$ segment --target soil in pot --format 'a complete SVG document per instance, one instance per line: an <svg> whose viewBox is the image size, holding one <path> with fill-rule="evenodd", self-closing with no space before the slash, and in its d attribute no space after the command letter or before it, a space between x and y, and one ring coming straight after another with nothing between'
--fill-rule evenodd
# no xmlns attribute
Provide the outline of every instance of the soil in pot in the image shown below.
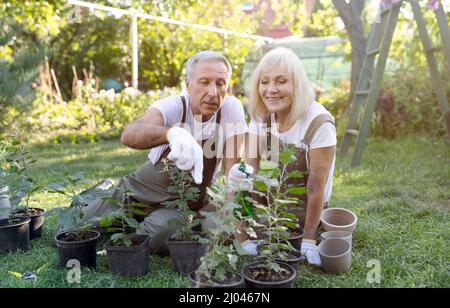
<svg viewBox="0 0 450 308"><path fill-rule="evenodd" d="M192 288L242 288L245 286L244 279L240 274L232 272L227 272L225 281L208 281L207 277L201 274L195 272L191 272L188 276L189 281Z"/></svg>
<svg viewBox="0 0 450 308"><path fill-rule="evenodd" d="M283 271L277 272L271 269L267 268L264 262L258 262L252 263L244 267L243 274L245 281L247 288L293 288L297 275L297 271L293 267L285 263L276 261L283 269Z"/></svg>
<svg viewBox="0 0 450 308"><path fill-rule="evenodd" d="M124 276L145 276L148 272L149 251L149 247L148 243L151 238L147 235L140 235L134 234L132 237L132 246L113 246L110 242L105 245L105 248L107 252L109 268L112 273L118 274Z"/></svg>
<svg viewBox="0 0 450 308"><path fill-rule="evenodd" d="M28 251L30 248L29 241L29 226L31 219L29 218L23 217L21 218L13 218L11 222L7 219L0 221L0 253L14 252L19 249L23 251Z"/></svg>
<svg viewBox="0 0 450 308"><path fill-rule="evenodd" d="M295 249L300 250L302 241L304 234L304 233L303 229L299 228L300 229L291 229L289 230L290 234L290 238L288 240Z"/></svg>
<svg viewBox="0 0 450 308"><path fill-rule="evenodd" d="M98 231L83 231L78 238L74 232L69 231L65 232L59 233L55 238L56 245L58 249L59 255L59 265L62 267L66 267L68 261L74 259L79 261L81 266L84 266L92 268L96 268L96 249L97 241L100 235Z"/></svg>
<svg viewBox="0 0 450 308"><path fill-rule="evenodd" d="M187 276L191 272L196 270L200 264L201 258L207 251L207 244L202 244L197 241L176 241L172 239L168 239L167 243L171 259L174 266L175 271L183 276Z"/></svg>
<svg viewBox="0 0 450 308"><path fill-rule="evenodd" d="M285 260L277 259L277 261L283 262L288 264L292 266L293 268L297 270L301 260L302 259L300 251L289 251L288 253L287 260Z"/></svg>
<svg viewBox="0 0 450 308"><path fill-rule="evenodd" d="M18 213L14 216L23 217L27 217L31 218L29 231L30 233L30 240L37 239L35 238L40 238L42 235L43 226L44 222L44 215L45 211L44 209L36 208L29 208L23 213Z"/></svg>

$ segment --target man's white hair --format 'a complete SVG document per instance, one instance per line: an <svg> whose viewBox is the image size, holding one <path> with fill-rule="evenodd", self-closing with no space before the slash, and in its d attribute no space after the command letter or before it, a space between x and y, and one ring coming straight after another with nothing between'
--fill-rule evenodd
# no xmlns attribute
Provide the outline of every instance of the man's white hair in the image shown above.
<svg viewBox="0 0 450 308"><path fill-rule="evenodd" d="M192 76L195 66L198 62L221 62L225 64L227 68L228 75L228 79L231 77L232 69L231 65L227 58L220 53L215 51L207 50L208 51L203 51L199 52L194 55L187 61L186 67L186 76L189 81L191 81Z"/></svg>

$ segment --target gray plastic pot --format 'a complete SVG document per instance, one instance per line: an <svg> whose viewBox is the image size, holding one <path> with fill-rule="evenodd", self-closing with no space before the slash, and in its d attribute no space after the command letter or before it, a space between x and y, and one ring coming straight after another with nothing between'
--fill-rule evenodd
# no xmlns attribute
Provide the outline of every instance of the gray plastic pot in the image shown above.
<svg viewBox="0 0 450 308"><path fill-rule="evenodd" d="M10 201L8 195L9 191L8 186L0 186L0 220L7 219L9 216L9 214L11 207Z"/></svg>
<svg viewBox="0 0 450 308"><path fill-rule="evenodd" d="M350 244L346 240L338 238L330 238L332 239L327 239L320 243L318 247L319 253L324 271L327 273L343 273L348 271L351 267L352 254Z"/></svg>
<svg viewBox="0 0 450 308"><path fill-rule="evenodd" d="M327 231L322 233L321 234L321 241L323 241L327 239L336 238L341 238L345 240L352 246L352 233L349 231Z"/></svg>
<svg viewBox="0 0 450 308"><path fill-rule="evenodd" d="M322 211L321 220L322 228L326 231L347 231L352 232L355 230L357 223L357 217L352 211L342 208L329 208Z"/></svg>
<svg viewBox="0 0 450 308"><path fill-rule="evenodd" d="M242 272L245 282L247 288L293 288L297 277L297 271L290 265L286 263L277 261L278 264L286 270L290 272L290 276L284 280L278 281L264 281L253 279L251 276L251 272L254 268L259 266L265 262L259 261L247 265L243 268Z"/></svg>

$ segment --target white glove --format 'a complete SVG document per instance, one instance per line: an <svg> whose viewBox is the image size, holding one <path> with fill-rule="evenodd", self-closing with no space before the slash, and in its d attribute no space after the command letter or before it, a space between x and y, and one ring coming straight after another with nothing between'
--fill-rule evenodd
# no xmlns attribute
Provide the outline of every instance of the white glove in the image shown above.
<svg viewBox="0 0 450 308"><path fill-rule="evenodd" d="M232 184L237 190L242 191L248 191L252 189L253 187L253 179L251 178L247 178L248 175L253 174L253 167L247 164L245 166L245 172L243 172L239 170L240 164L234 164L230 170L229 172L228 179L228 183Z"/></svg>
<svg viewBox="0 0 450 308"><path fill-rule="evenodd" d="M318 251L318 247L313 240L307 240L303 239L300 251L302 256L304 256L305 255L308 262L310 264L318 266L321 266L321 261L320 256Z"/></svg>
<svg viewBox="0 0 450 308"><path fill-rule="evenodd" d="M253 242L254 241L247 240L242 243L241 243L243 251L244 249L245 254L250 256L254 256L258 255L257 248L258 245Z"/></svg>
<svg viewBox="0 0 450 308"><path fill-rule="evenodd" d="M186 171L190 170L195 183L200 184L202 183L203 171L203 151L201 147L190 133L184 129L179 127L171 127L167 133L167 138L171 150L167 158L175 163L178 168Z"/></svg>

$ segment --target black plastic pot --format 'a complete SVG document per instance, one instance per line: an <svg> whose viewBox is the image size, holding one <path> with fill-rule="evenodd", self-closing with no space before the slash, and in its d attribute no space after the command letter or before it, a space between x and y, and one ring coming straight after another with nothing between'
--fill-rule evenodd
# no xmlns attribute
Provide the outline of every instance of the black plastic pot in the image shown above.
<svg viewBox="0 0 450 308"><path fill-rule="evenodd" d="M299 228L295 230L292 230L301 234L295 236L291 236L288 240L291 244L292 246L298 250L300 250L302 241L304 234L304 233L303 229Z"/></svg>
<svg viewBox="0 0 450 308"><path fill-rule="evenodd" d="M175 271L183 276L187 276L191 272L196 270L200 264L201 258L207 251L208 246L197 241L177 241L170 239L165 242L167 243L171 259L174 266Z"/></svg>
<svg viewBox="0 0 450 308"><path fill-rule="evenodd" d="M2 220L0 222L0 253L14 252L18 250L27 251L30 249L29 230L30 218L23 217L21 218L13 218L12 223L9 223L8 219Z"/></svg>
<svg viewBox="0 0 450 308"><path fill-rule="evenodd" d="M110 272L124 276L145 276L148 272L149 248L148 244L150 237L147 235L132 235L132 241L133 245L129 247L125 246L113 246L109 241L105 246L107 253L108 261Z"/></svg>
<svg viewBox="0 0 450 308"><path fill-rule="evenodd" d="M96 250L97 240L101 234L99 232L90 230L91 231L83 231L86 236L86 240L78 241L69 241L63 240L67 235L73 233L69 231L60 233L56 235L55 240L56 244L59 254L59 266L66 267L68 261L74 259L79 261L81 266L85 266L91 268L96 268L96 257L97 253Z"/></svg>
<svg viewBox="0 0 450 308"><path fill-rule="evenodd" d="M28 208L27 210L22 212L18 212L13 215L16 217L27 217L31 218L29 230L30 234L30 240L37 239L35 238L39 238L42 236L42 232L44 221L44 215L45 211L44 209L36 208Z"/></svg>
<svg viewBox="0 0 450 308"><path fill-rule="evenodd" d="M211 283L204 281L202 281L201 276L197 274L199 273L194 272L190 272L188 276L191 288L243 288L245 285L244 278L240 274L233 272L227 272L229 275L233 277L232 282L224 283Z"/></svg>
<svg viewBox="0 0 450 308"><path fill-rule="evenodd" d="M261 281L253 279L250 274L251 273L251 269L255 267L260 264L262 264L265 262L259 261L246 265L242 271L242 275L243 275L245 282L247 288L293 288L297 275L297 271L290 265L283 262L277 262L281 266L291 272L291 275L286 279L279 281Z"/></svg>
<svg viewBox="0 0 450 308"><path fill-rule="evenodd" d="M297 270L301 260L302 260L302 256L300 252L298 251L294 251L296 252L291 252L289 253L295 255L295 257L291 256L289 256L287 260L285 260L277 259L277 261L283 262L288 264L292 266L293 268Z"/></svg>

